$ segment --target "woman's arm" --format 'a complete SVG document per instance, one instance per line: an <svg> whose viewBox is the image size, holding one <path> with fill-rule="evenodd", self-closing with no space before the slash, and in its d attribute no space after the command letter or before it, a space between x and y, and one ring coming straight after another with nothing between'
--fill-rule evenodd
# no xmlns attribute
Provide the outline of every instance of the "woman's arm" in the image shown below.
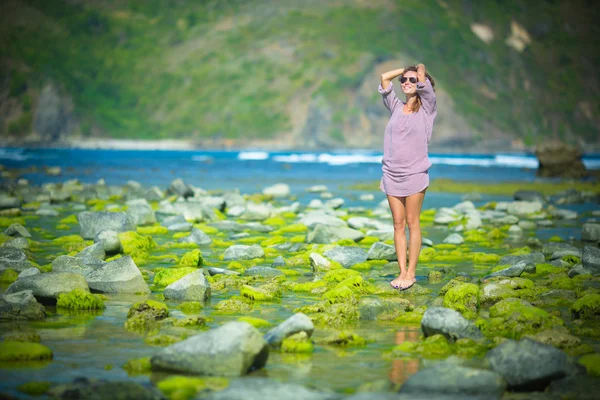
<svg viewBox="0 0 600 400"><path fill-rule="evenodd" d="M425 64L417 64L417 92L421 99L422 104L426 112L431 115L435 116L437 112L436 96L430 81L427 78Z"/></svg>
<svg viewBox="0 0 600 400"><path fill-rule="evenodd" d="M418 64L417 67L417 76L418 82L426 82L426 68L424 64Z"/></svg>
<svg viewBox="0 0 600 400"><path fill-rule="evenodd" d="M398 69L386 72L381 75L381 85L383 89L387 89L389 85L390 82L397 77L403 74L404 70L404 68L399 68L401 69Z"/></svg>

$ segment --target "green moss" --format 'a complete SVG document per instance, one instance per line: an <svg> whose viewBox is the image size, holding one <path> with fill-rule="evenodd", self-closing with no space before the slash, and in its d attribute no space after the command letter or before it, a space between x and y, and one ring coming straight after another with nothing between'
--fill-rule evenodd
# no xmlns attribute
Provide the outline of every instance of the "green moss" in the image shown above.
<svg viewBox="0 0 600 400"><path fill-rule="evenodd" d="M59 221L62 224L78 224L78 220L76 215L74 214L64 218Z"/></svg>
<svg viewBox="0 0 600 400"><path fill-rule="evenodd" d="M5 269L7 270L0 271L0 283L9 284L10 284L16 281L18 277L19 273L17 271L10 269Z"/></svg>
<svg viewBox="0 0 600 400"><path fill-rule="evenodd" d="M50 348L38 343L28 342L19 342L5 341L0 343L0 361L6 362L17 361L26 361L45 360L53 358L53 354Z"/></svg>
<svg viewBox="0 0 600 400"><path fill-rule="evenodd" d="M126 232L118 233L118 237L121 243L122 247L124 253L129 255L138 253L140 251L146 251L156 246L156 244L152 238L148 236L143 236L133 231Z"/></svg>
<svg viewBox="0 0 600 400"><path fill-rule="evenodd" d="M578 363L585 367L589 375L599 377L600 375L600 354L591 354L585 355L579 358Z"/></svg>
<svg viewBox="0 0 600 400"><path fill-rule="evenodd" d="M581 263L581 259L579 257L572 255L562 256L562 260L567 262L568 263L572 266L576 264L577 264Z"/></svg>
<svg viewBox="0 0 600 400"><path fill-rule="evenodd" d="M81 236L77 235L65 235L67 236L62 236L52 240L53 243L60 244L81 243L85 241Z"/></svg>
<svg viewBox="0 0 600 400"><path fill-rule="evenodd" d="M355 333L348 331L342 331L334 337L329 339L325 339L325 344L330 345L348 347L364 347L367 343L365 339L359 335Z"/></svg>
<svg viewBox="0 0 600 400"><path fill-rule="evenodd" d="M164 235L169 233L168 228L160 225L157 225L153 226L141 226L136 228L136 232L140 234L141 235Z"/></svg>
<svg viewBox="0 0 600 400"><path fill-rule="evenodd" d="M474 319L477 315L479 286L471 283L463 283L450 288L445 294L443 303L444 307L451 308L459 312L468 319Z"/></svg>
<svg viewBox="0 0 600 400"><path fill-rule="evenodd" d="M168 346L176 343L184 339L176 336L164 334L156 334L158 335L153 335L145 337L144 343L155 346Z"/></svg>
<svg viewBox="0 0 600 400"><path fill-rule="evenodd" d="M5 341L28 342L33 342L40 343L41 339L40 335L34 331L19 331L15 332L12 332L4 336Z"/></svg>
<svg viewBox="0 0 600 400"><path fill-rule="evenodd" d="M75 310L91 310L104 309L105 307L104 303L101 297L84 290L78 288L66 293L58 294L56 308L65 308Z"/></svg>
<svg viewBox="0 0 600 400"><path fill-rule="evenodd" d="M275 297L273 293L269 291L259 287L254 287L247 285L243 285L240 289L240 295L251 300L258 301L266 301L273 300Z"/></svg>
<svg viewBox="0 0 600 400"><path fill-rule="evenodd" d="M246 316L245 316L238 318L238 322L239 321L248 323L256 328L259 328L268 327L272 325L270 322L264 319Z"/></svg>
<svg viewBox="0 0 600 400"><path fill-rule="evenodd" d="M323 280L327 282L340 282L352 277L360 276L360 273L358 271L347 269L342 268L338 269L333 269L329 271L323 276Z"/></svg>
<svg viewBox="0 0 600 400"><path fill-rule="evenodd" d="M285 353L312 353L314 349L313 344L310 340L305 332L300 332L285 338L282 342L281 347L281 351Z"/></svg>
<svg viewBox="0 0 600 400"><path fill-rule="evenodd" d="M151 365L150 361L151 357L143 357L145 358L133 359L129 360L123 365L123 369L127 371L127 372L131 374L135 374L146 373L151 371Z"/></svg>
<svg viewBox="0 0 600 400"><path fill-rule="evenodd" d="M433 261L431 260L435 259L436 254L436 250L432 247L427 247L422 249L419 255L419 261L422 262Z"/></svg>
<svg viewBox="0 0 600 400"><path fill-rule="evenodd" d="M33 382L28 382L17 386L17 390L28 395L33 396L40 396L46 393L51 386L51 383L46 381L35 381Z"/></svg>
<svg viewBox="0 0 600 400"><path fill-rule="evenodd" d="M265 239L260 242L260 245L263 247L274 246L272 245L282 244L287 242L287 239L283 236L277 235L272 236L272 237Z"/></svg>
<svg viewBox="0 0 600 400"><path fill-rule="evenodd" d="M347 287L343 286L344 287L335 288L328 291L323 294L323 298L332 304L337 303L350 301L354 301L354 295L352 290Z"/></svg>
<svg viewBox="0 0 600 400"><path fill-rule="evenodd" d="M228 387L229 383L228 379L217 377L201 377L179 376L171 376L157 383L158 388L169 400L187 400L196 396L198 393L206 391L220 391Z"/></svg>
<svg viewBox="0 0 600 400"><path fill-rule="evenodd" d="M240 300L235 298L227 299L221 301L215 305L215 310L221 313L243 313L248 312L252 310L252 305Z"/></svg>
<svg viewBox="0 0 600 400"><path fill-rule="evenodd" d="M303 233L308 231L308 227L303 224L292 224L290 225L284 226L272 232L270 232L274 235L283 235L293 233Z"/></svg>
<svg viewBox="0 0 600 400"><path fill-rule="evenodd" d="M457 245L453 244L445 243L441 243L439 244L435 244L432 248L436 250L453 250L457 248Z"/></svg>
<svg viewBox="0 0 600 400"><path fill-rule="evenodd" d="M478 264L487 263L497 263L501 258L501 256L497 254L476 252L478 253L472 253L472 258L474 263Z"/></svg>
<svg viewBox="0 0 600 400"><path fill-rule="evenodd" d="M488 349L485 345L479 342L469 338L460 338L462 339L457 339L454 345L456 351L456 355L461 357L470 359L483 356L487 353Z"/></svg>
<svg viewBox="0 0 600 400"><path fill-rule="evenodd" d="M392 349L392 354L396 355L413 354L418 355L424 358L435 359L445 358L452 354L452 349L446 338L440 334L430 336L421 342L412 342L406 341L397 346Z"/></svg>
<svg viewBox="0 0 600 400"><path fill-rule="evenodd" d="M297 292L311 292L315 289L327 286L325 282L321 280L318 281L302 283L296 284L292 286L292 291Z"/></svg>
<svg viewBox="0 0 600 400"><path fill-rule="evenodd" d="M155 274L153 282L155 286L161 287L165 287L179 280L185 276L191 273L198 271L198 268L190 267L181 267L177 268L166 268L161 270Z"/></svg>
<svg viewBox="0 0 600 400"><path fill-rule="evenodd" d="M204 307L202 303L197 301L190 301L186 302L183 302L179 304L176 308L181 310L185 313L196 313L203 309L203 307Z"/></svg>
<svg viewBox="0 0 600 400"><path fill-rule="evenodd" d="M571 307L571 311L574 318L587 319L600 319L600 294L587 294L581 298L576 301Z"/></svg>
<svg viewBox="0 0 600 400"><path fill-rule="evenodd" d="M549 242L562 242L564 241L561 237L557 236L553 236L548 239Z"/></svg>
<svg viewBox="0 0 600 400"><path fill-rule="evenodd" d="M199 327L206 326L206 322L207 322L206 318L199 316L189 316L191 317L187 317L179 319L175 319L173 322L173 326L178 327Z"/></svg>

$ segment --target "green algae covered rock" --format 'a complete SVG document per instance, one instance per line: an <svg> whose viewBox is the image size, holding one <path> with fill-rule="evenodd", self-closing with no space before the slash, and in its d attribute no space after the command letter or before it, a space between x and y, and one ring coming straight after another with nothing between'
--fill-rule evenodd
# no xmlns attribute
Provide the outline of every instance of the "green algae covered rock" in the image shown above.
<svg viewBox="0 0 600 400"><path fill-rule="evenodd" d="M105 308L104 302L100 296L78 288L71 291L71 292L58 294L56 308L64 308L74 310L96 310Z"/></svg>
<svg viewBox="0 0 600 400"><path fill-rule="evenodd" d="M38 343L28 342L19 342L5 341L0 343L0 362L25 361L47 360L53 358L53 354L50 348Z"/></svg>
<svg viewBox="0 0 600 400"><path fill-rule="evenodd" d="M221 313L244 313L248 312L252 310L252 305L248 303L237 298L231 298L229 299L223 300L215 305L215 310Z"/></svg>
<svg viewBox="0 0 600 400"><path fill-rule="evenodd" d="M534 287L534 282L528 279L520 278L504 278L501 277L497 278L491 278L479 289L479 302L481 306L489 306L501 300L512 297L520 297L522 289L530 289Z"/></svg>
<svg viewBox="0 0 600 400"><path fill-rule="evenodd" d="M323 298L332 304L343 302L355 302L354 292L346 286L337 287L328 291L323 294Z"/></svg>
<svg viewBox="0 0 600 400"><path fill-rule="evenodd" d="M227 379L219 377L196 377L175 375L158 382L157 387L168 399L175 400L185 400L193 398L200 392L209 391L220 391L228 387L229 383Z"/></svg>
<svg viewBox="0 0 600 400"><path fill-rule="evenodd" d="M142 302L135 303L130 309L128 313L127 320L125 321L124 326L127 330L136 331L145 331L156 327L156 322L167 318L169 314L168 307L163 303L152 300L145 300Z"/></svg>
<svg viewBox="0 0 600 400"><path fill-rule="evenodd" d="M143 236L133 231L124 232L118 233L118 238L121 243L124 254L134 254L140 251L146 251L157 246L153 239L149 236Z"/></svg>
<svg viewBox="0 0 600 400"><path fill-rule="evenodd" d="M169 232L168 228L160 225L155 225L157 226L140 226L136 228L136 232L142 235L165 235Z"/></svg>
<svg viewBox="0 0 600 400"><path fill-rule="evenodd" d="M180 265L190 266L194 266L198 267L203 265L204 264L204 260L201 252L199 249L195 249L183 255L180 261Z"/></svg>
<svg viewBox="0 0 600 400"><path fill-rule="evenodd" d="M129 360L123 365L123 369L127 371L130 374L139 374L149 372L151 371L150 357L143 357L145 358L133 359Z"/></svg>
<svg viewBox="0 0 600 400"><path fill-rule="evenodd" d="M18 277L19 274L20 273L12 269L5 269L7 270L0 271L0 283L5 284L10 284L16 281Z"/></svg>
<svg viewBox="0 0 600 400"><path fill-rule="evenodd" d="M360 276L359 272L354 270L341 268L342 269L333 269L328 272L323 276L323 280L327 282L341 282L349 278L353 277Z"/></svg>
<svg viewBox="0 0 600 400"><path fill-rule="evenodd" d="M574 317L574 318L587 319L591 319L600 320L600 294L587 294L581 298L576 301L571 307L571 311Z"/></svg>
<svg viewBox="0 0 600 400"><path fill-rule="evenodd" d="M264 319L246 316L244 316L237 319L240 321L248 323L256 328L260 328L272 326L271 322L268 321Z"/></svg>
<svg viewBox="0 0 600 400"><path fill-rule="evenodd" d="M17 387L17 390L22 393L32 396L40 396L46 393L51 386L51 383L46 381L32 381L34 382L29 382L22 384Z"/></svg>
<svg viewBox="0 0 600 400"><path fill-rule="evenodd" d="M243 285L240 289L240 295L251 300L258 301L269 301L281 296L281 289L276 285L272 284L268 284L258 287L254 287L247 285Z"/></svg>
<svg viewBox="0 0 600 400"><path fill-rule="evenodd" d="M477 315L479 286L471 283L462 283L451 288L445 293L444 298L443 306L460 312L466 319L474 319Z"/></svg>
<svg viewBox="0 0 600 400"><path fill-rule="evenodd" d="M202 302L196 301L187 301L179 304L176 308L182 310L182 312L187 313L197 313L201 310L202 310L204 306Z"/></svg>
<svg viewBox="0 0 600 400"><path fill-rule="evenodd" d="M591 354L585 355L578 359L578 363L585 367L589 375L600 377L600 354L596 353L597 354Z"/></svg>
<svg viewBox="0 0 600 400"><path fill-rule="evenodd" d="M281 344L281 351L285 353L313 353L314 347L311 341L306 332L302 331L292 335L284 339Z"/></svg>
<svg viewBox="0 0 600 400"><path fill-rule="evenodd" d="M185 276L198 270L198 268L192 267L179 267L177 268L166 268L161 270L155 274L153 282L155 286L161 287L165 287L179 280Z"/></svg>
<svg viewBox="0 0 600 400"><path fill-rule="evenodd" d="M445 358L452 354L452 348L447 339L441 333L427 337L423 342L415 342L405 341L392 349L392 355L414 354L429 359L436 359Z"/></svg>
<svg viewBox="0 0 600 400"><path fill-rule="evenodd" d="M297 283L292 286L291 290L295 292L311 292L316 289L320 288L324 288L326 287L326 283L324 281L320 280L318 281L301 283Z"/></svg>
<svg viewBox="0 0 600 400"><path fill-rule="evenodd" d="M326 345L334 346L351 347L364 347L367 343L365 339L359 335L353 332L347 331L343 331L332 337L325 339L319 342Z"/></svg>
<svg viewBox="0 0 600 400"><path fill-rule="evenodd" d="M162 334L155 335L151 335L146 337L144 341L146 344L156 346L169 346L176 343L184 339L173 335Z"/></svg>

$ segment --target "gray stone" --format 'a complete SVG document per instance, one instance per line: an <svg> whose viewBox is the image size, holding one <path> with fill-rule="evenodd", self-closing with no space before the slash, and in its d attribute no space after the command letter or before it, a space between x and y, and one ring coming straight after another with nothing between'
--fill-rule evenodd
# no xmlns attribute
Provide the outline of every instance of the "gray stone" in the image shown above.
<svg viewBox="0 0 600 400"><path fill-rule="evenodd" d="M5 247L0 247L0 271L6 269L12 269L20 272L24 270L32 267L32 265L27 258L26 254L20 249L8 246L3 246Z"/></svg>
<svg viewBox="0 0 600 400"><path fill-rule="evenodd" d="M559 251L573 251L578 252L576 251L582 252L579 248L564 242L550 242L543 245L542 252L544 256L548 257L555 253Z"/></svg>
<svg viewBox="0 0 600 400"><path fill-rule="evenodd" d="M458 311L443 307L432 307L427 309L423 316L421 324L421 328L426 338L435 334L441 334L450 340L454 340L462 338L469 338L477 340L483 339L483 335L474 323L466 319Z"/></svg>
<svg viewBox="0 0 600 400"><path fill-rule="evenodd" d="M274 212L273 206L268 203L261 203L259 204L251 202L247 202L245 211L241 214L239 218L250 221L262 221L270 217Z"/></svg>
<svg viewBox="0 0 600 400"><path fill-rule="evenodd" d="M76 273L81 275L86 276L90 273L95 269L93 265L88 264L85 259L79 257L75 257L66 255L63 255L56 258L52 261L52 271L55 272Z"/></svg>
<svg viewBox="0 0 600 400"><path fill-rule="evenodd" d="M270 345L276 347L280 346L284 339L294 334L305 331L309 338L315 329L312 321L309 317L302 313L296 313L274 328L267 332L264 336L265 341Z"/></svg>
<svg viewBox="0 0 600 400"><path fill-rule="evenodd" d="M185 184L183 180L179 178L173 180L170 185L168 189L170 193L174 194L183 198L191 197L195 194L192 189L189 185Z"/></svg>
<svg viewBox="0 0 600 400"><path fill-rule="evenodd" d="M98 233L94 238L94 243L100 243L105 253L112 254L119 253L121 250L121 245L119 237L117 232L112 230L106 230Z"/></svg>
<svg viewBox="0 0 600 400"><path fill-rule="evenodd" d="M0 209L5 209L16 208L20 207L21 203L21 201L19 198L7 195L1 192L0 197Z"/></svg>
<svg viewBox="0 0 600 400"><path fill-rule="evenodd" d="M457 204L451 208L458 212L462 214L467 214L471 212L477 211L475 206L473 202L468 200Z"/></svg>
<svg viewBox="0 0 600 400"><path fill-rule="evenodd" d="M317 253L311 253L309 256L310 265L313 273L322 272L328 272L331 268L331 262L321 255Z"/></svg>
<svg viewBox="0 0 600 400"><path fill-rule="evenodd" d="M304 215L298 222L301 224L303 224L309 228L313 228L319 225L324 225L332 227L348 227L345 221L334 216L328 214L322 211L313 211Z"/></svg>
<svg viewBox="0 0 600 400"><path fill-rule="evenodd" d="M240 275L240 273L236 271L221 268L213 267L208 267L208 272L210 276L221 275Z"/></svg>
<svg viewBox="0 0 600 400"><path fill-rule="evenodd" d="M485 280L495 277L499 276L510 277L519 277L528 268L529 271L533 271L535 274L536 267L533 263L523 260L516 264L504 269L495 272L488 275L483 278Z"/></svg>
<svg viewBox="0 0 600 400"><path fill-rule="evenodd" d="M31 235L25 227L19 223L13 223L5 230L4 234L15 237L22 237L27 238L31 237Z"/></svg>
<svg viewBox="0 0 600 400"><path fill-rule="evenodd" d="M156 223L156 217L154 211L146 199L134 199L126 202L128 207L126 213L135 225L148 225Z"/></svg>
<svg viewBox="0 0 600 400"><path fill-rule="evenodd" d="M570 367L566 353L554 347L527 338L519 341L509 340L488 352L485 357L491 369L503 376L511 389L532 391L537 390L544 390L552 381L569 375Z"/></svg>
<svg viewBox="0 0 600 400"><path fill-rule="evenodd" d="M373 243L368 252L367 259L370 260L379 260L396 261L397 259L396 251L394 246L390 245L380 242Z"/></svg>
<svg viewBox="0 0 600 400"><path fill-rule="evenodd" d="M282 256L278 256L278 257L274 259L271 265L271 266L275 268L278 267L282 267L286 266L286 262L284 258Z"/></svg>
<svg viewBox="0 0 600 400"><path fill-rule="evenodd" d="M568 271L568 275L571 279L572 278L579 275L584 275L588 274L593 275L592 270L586 269L581 263L575 265Z"/></svg>
<svg viewBox="0 0 600 400"><path fill-rule="evenodd" d="M153 370L167 370L184 373L219 376L242 376L255 369L259 369L265 366L268 358L268 346L259 331L248 323L235 321L227 323L217 328L199 334L161 350L151 358L151 365Z"/></svg>
<svg viewBox="0 0 600 400"><path fill-rule="evenodd" d="M262 193L268 196L271 196L275 198L283 198L289 196L291 192L290 189L289 185L288 185L284 183L278 183L271 186L265 187L262 191Z"/></svg>
<svg viewBox="0 0 600 400"><path fill-rule="evenodd" d="M562 259L563 257L572 256L578 257L580 260L582 256L582 251L581 249L577 249L575 250L558 250L555 252L550 256L550 260Z"/></svg>
<svg viewBox="0 0 600 400"><path fill-rule="evenodd" d="M275 268L270 267L266 266L255 266L245 270L244 273L245 276L252 276L269 277L273 277L280 276L284 275L283 272Z"/></svg>
<svg viewBox="0 0 600 400"><path fill-rule="evenodd" d="M546 203L546 198L541 192L529 190L519 190L513 194L514 200L519 201L535 202L542 203Z"/></svg>
<svg viewBox="0 0 600 400"><path fill-rule="evenodd" d="M463 238L460 234L454 233L452 233L443 240L443 243L449 244L453 244L458 245L464 243L464 239Z"/></svg>
<svg viewBox="0 0 600 400"><path fill-rule="evenodd" d="M591 271L594 276L600 276L600 249L590 246L585 246L583 250L582 257L582 263L584 268Z"/></svg>
<svg viewBox="0 0 600 400"><path fill-rule="evenodd" d="M258 222L248 222L250 223L241 224L240 226L242 230L248 230L265 233L271 232L275 229L270 226L264 225Z"/></svg>
<svg viewBox="0 0 600 400"><path fill-rule="evenodd" d="M22 278L30 276L37 275L41 273L40 270L34 267L27 269L19 273L18 278Z"/></svg>
<svg viewBox="0 0 600 400"><path fill-rule="evenodd" d="M552 381L548 388L548 392L553 395L556 395L558 399L596 400L598 399L598 393L600 393L600 380L597 376L585 375L575 375Z"/></svg>
<svg viewBox="0 0 600 400"><path fill-rule="evenodd" d="M345 239L349 239L358 242L364 238L364 234L360 231L344 227L336 227L317 224L312 231L309 232L307 236L307 243L329 244Z"/></svg>
<svg viewBox="0 0 600 400"><path fill-rule="evenodd" d="M171 225L186 223L187 223L186 219L181 215L171 215L166 217L162 216L160 218L160 224L165 227L169 227Z"/></svg>
<svg viewBox="0 0 600 400"><path fill-rule="evenodd" d="M166 398L157 388L132 381L123 381L90 379L81 377L75 379L72 383L60 384L52 386L47 393L52 399L63 400L81 399L92 400L121 399L150 400L166 400Z"/></svg>
<svg viewBox="0 0 600 400"><path fill-rule="evenodd" d="M209 283L205 277L202 269L199 269L187 275L166 287L163 293L165 299L168 299L182 301L205 301L209 299L211 295L211 288Z"/></svg>
<svg viewBox="0 0 600 400"><path fill-rule="evenodd" d="M506 211L512 215L521 216L525 216L531 214L537 213L541 211L543 207L542 203L536 201L532 202L526 201L514 201L516 202L509 203Z"/></svg>
<svg viewBox="0 0 600 400"><path fill-rule="evenodd" d="M325 393L310 389L295 383L280 382L273 379L258 377L254 377L251 379L242 379L232 381L227 388L221 391L212 392L201 398L208 400L340 400L339 394L333 393Z"/></svg>
<svg viewBox="0 0 600 400"><path fill-rule="evenodd" d="M328 258L341 264L344 268L348 268L356 264L363 262L367 260L367 252L363 249L359 247L347 246L338 246L334 248L329 250L324 253L324 256Z"/></svg>
<svg viewBox="0 0 600 400"><path fill-rule="evenodd" d="M520 220L517 226L524 230L534 230L538 227L537 226L536 222L527 220Z"/></svg>
<svg viewBox="0 0 600 400"><path fill-rule="evenodd" d="M30 248L30 244L27 238L23 237L16 237L13 239L9 240L1 245L3 246L1 247L9 247L22 250L28 249Z"/></svg>
<svg viewBox="0 0 600 400"><path fill-rule="evenodd" d="M245 245L233 245L226 249L224 255L223 260L227 261L230 260L250 260L258 258L265 258L265 253L261 246L257 244L249 246Z"/></svg>
<svg viewBox="0 0 600 400"><path fill-rule="evenodd" d="M79 274L58 272L50 272L21 278L10 285L6 290L7 294L19 292L25 290L31 290L36 299L45 301L57 299L58 294L69 292L75 289L89 290L88 284L83 276Z"/></svg>
<svg viewBox="0 0 600 400"><path fill-rule="evenodd" d="M540 263L544 263L545 259L544 255L540 252L533 252L529 254L517 255L508 255L501 258L497 265L514 265L521 261L527 261L535 264Z"/></svg>
<svg viewBox="0 0 600 400"><path fill-rule="evenodd" d="M188 222L183 222L185 223L178 223L170 225L166 228L171 232L188 232L192 230L193 228L193 224Z"/></svg>
<svg viewBox="0 0 600 400"><path fill-rule="evenodd" d="M413 395L419 398L446 398L443 396L461 396L460 398L472 399L472 397L486 399L500 399L507 385L501 375L495 372L481 369L476 369L448 363L440 363L438 364L421 370L415 374L411 375L401 387L399 393L403 395Z"/></svg>
<svg viewBox="0 0 600 400"><path fill-rule="evenodd" d="M441 207L443 208L438 209L434 217L434 223L437 224L446 225L458 221L463 218L462 214L451 208Z"/></svg>
<svg viewBox="0 0 600 400"><path fill-rule="evenodd" d="M196 228L192 228L190 235L180 238L178 242L193 243L200 245L209 245L212 243L212 239L206 233L201 230Z"/></svg>
<svg viewBox="0 0 600 400"><path fill-rule="evenodd" d="M377 238L381 241L393 240L394 238L394 232L392 227L391 229L381 230L373 230L367 231L366 236L372 236Z"/></svg>
<svg viewBox="0 0 600 400"><path fill-rule="evenodd" d="M578 217L578 213L575 211L570 210L566 209L550 209L549 211L550 215L556 218L568 220L576 220Z"/></svg>
<svg viewBox="0 0 600 400"><path fill-rule="evenodd" d="M91 212L85 211L78 214L78 218L80 230L80 235L85 239L92 239L97 235L103 231L110 230L117 232L117 233L135 230L135 226L132 221L128 218L127 214L122 212Z"/></svg>
<svg viewBox="0 0 600 400"><path fill-rule="evenodd" d="M466 215L465 230L474 230L480 228L482 225L482 220L480 214L476 211L472 211L474 212L470 212Z"/></svg>
<svg viewBox="0 0 600 400"><path fill-rule="evenodd" d="M517 216L513 215L505 215L507 216L491 219L491 223L498 225L513 225L518 223L519 222L519 218Z"/></svg>
<svg viewBox="0 0 600 400"><path fill-rule="evenodd" d="M598 242L600 241L600 224L596 223L592 223L588 222L588 223L583 224L581 237L583 241Z"/></svg>
<svg viewBox="0 0 600 400"><path fill-rule="evenodd" d="M144 196L148 201L160 201L164 199L165 198L165 194L160 188L156 186L153 186L147 190Z"/></svg>
<svg viewBox="0 0 600 400"><path fill-rule="evenodd" d="M106 254L103 243L96 243L92 245L85 248L76 255L76 257L83 258L89 258L87 257L94 258L99 260L103 260L106 258Z"/></svg>
<svg viewBox="0 0 600 400"><path fill-rule="evenodd" d="M114 260L91 272L87 276L87 281L91 290L103 293L150 293L148 286L144 280L139 269L135 264L130 256L124 256Z"/></svg>
<svg viewBox="0 0 600 400"><path fill-rule="evenodd" d="M45 310L44 306L38 303L31 290L23 290L9 294L4 294L0 299L0 321L38 320L45 320Z"/></svg>
<svg viewBox="0 0 600 400"><path fill-rule="evenodd" d="M362 229L364 228L378 230L389 230L393 229L393 226L379 221L372 218L362 217L350 217L347 222L349 227L355 229Z"/></svg>

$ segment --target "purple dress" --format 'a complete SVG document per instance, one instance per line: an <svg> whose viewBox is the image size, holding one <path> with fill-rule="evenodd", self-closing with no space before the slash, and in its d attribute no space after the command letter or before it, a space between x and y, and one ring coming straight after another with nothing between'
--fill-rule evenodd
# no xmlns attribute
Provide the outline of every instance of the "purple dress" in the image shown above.
<svg viewBox="0 0 600 400"><path fill-rule="evenodd" d="M420 82L416 84L418 93L421 99L421 106L418 112L410 114L403 114L403 107L405 103L396 96L392 81L386 90L379 84L379 91L382 95L384 104L391 113L391 117L385 129L384 140L384 152L382 162L382 168L383 176L379 187L388 195L405 197L419 192L428 187L429 183L428 169L431 165L428 156L428 144L431 138L434 121L437 114L436 97L428 78L424 83Z"/></svg>

